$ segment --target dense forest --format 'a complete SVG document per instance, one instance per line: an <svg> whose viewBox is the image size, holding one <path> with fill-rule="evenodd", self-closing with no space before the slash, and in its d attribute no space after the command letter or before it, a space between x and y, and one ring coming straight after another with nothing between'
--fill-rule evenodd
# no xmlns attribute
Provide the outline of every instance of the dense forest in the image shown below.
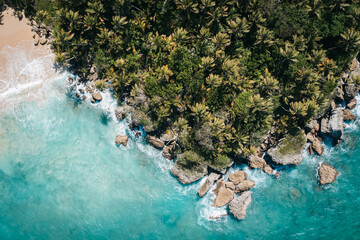
<svg viewBox="0 0 360 240"><path fill-rule="evenodd" d="M360 46L360 1L356 0L167 0L160 1L152 0L77 0L4 1L16 10L25 9L25 15L52 29L52 47L56 55L56 62L78 74L84 82L93 66L98 76L96 87L100 89L110 88L121 103L133 106L131 116L134 123L142 126L147 133L158 136L165 134L176 139L179 153L183 153L182 164L190 166L201 163L220 170L233 159L255 154L262 139L272 127L280 137L298 126L302 127L328 103L343 71L348 69Z"/></svg>

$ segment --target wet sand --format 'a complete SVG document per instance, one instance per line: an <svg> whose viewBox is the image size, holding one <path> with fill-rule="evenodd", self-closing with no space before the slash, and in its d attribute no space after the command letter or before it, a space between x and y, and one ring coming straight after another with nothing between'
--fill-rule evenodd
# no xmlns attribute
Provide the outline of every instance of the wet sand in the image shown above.
<svg viewBox="0 0 360 240"><path fill-rule="evenodd" d="M0 25L0 50L4 48L4 46L10 46L14 47L20 42L24 40L33 40L33 36L34 34L31 30L30 22L24 17L23 17L21 21L15 16L12 14L14 13L12 9L8 9L3 12L4 17L3 20L3 25Z"/></svg>

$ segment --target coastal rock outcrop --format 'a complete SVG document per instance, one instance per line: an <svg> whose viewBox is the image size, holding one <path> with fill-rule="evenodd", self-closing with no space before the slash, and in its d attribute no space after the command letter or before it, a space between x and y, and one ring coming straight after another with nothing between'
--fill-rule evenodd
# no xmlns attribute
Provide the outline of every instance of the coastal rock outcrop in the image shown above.
<svg viewBox="0 0 360 240"><path fill-rule="evenodd" d="M249 164L250 168L263 168L263 167L266 163L264 159L257 156L252 156L249 161Z"/></svg>
<svg viewBox="0 0 360 240"><path fill-rule="evenodd" d="M254 182L250 180L245 180L243 181L236 186L235 192L241 192L246 191L250 189L255 186L255 182Z"/></svg>
<svg viewBox="0 0 360 240"><path fill-rule="evenodd" d="M205 182L198 191L197 193L200 198L201 198L207 193L209 189L213 186L214 182L220 178L220 175L216 173L212 172L208 177Z"/></svg>
<svg viewBox="0 0 360 240"><path fill-rule="evenodd" d="M164 146L162 154L164 157L170 160L175 158L175 151L176 147L176 143L175 141L170 144L165 146Z"/></svg>
<svg viewBox="0 0 360 240"><path fill-rule="evenodd" d="M299 129L298 130L284 137L276 148L272 148L268 150L268 154L271 158L273 162L274 163L280 165L286 165L290 164L299 165L302 161L302 151L305 146L306 142L306 138L304 132Z"/></svg>
<svg viewBox="0 0 360 240"><path fill-rule="evenodd" d="M252 192L251 191L247 191L245 192L244 192L238 197L231 201L231 202L229 205L229 210L236 218L240 220L245 219L246 215L246 212L247 208L251 201L251 196Z"/></svg>
<svg viewBox="0 0 360 240"><path fill-rule="evenodd" d="M146 135L146 138L150 145L156 148L161 149L165 146L164 142L162 141L158 138L157 137L148 135L147 137Z"/></svg>
<svg viewBox="0 0 360 240"><path fill-rule="evenodd" d="M343 132L344 128L343 123L343 110L338 108L334 110L333 110L330 117L328 125L329 125L329 136L336 140L342 139Z"/></svg>
<svg viewBox="0 0 360 240"><path fill-rule="evenodd" d="M319 183L322 185L328 184L334 182L336 178L339 173L335 168L330 165L322 163L319 167L318 169Z"/></svg>
<svg viewBox="0 0 360 240"><path fill-rule="evenodd" d="M323 154L324 150L323 145L322 147L321 142L318 138L314 138L313 142L311 143L311 147L313 151L315 151L320 157Z"/></svg>
<svg viewBox="0 0 360 240"><path fill-rule="evenodd" d="M226 187L226 183L223 179L219 179L217 182L217 186L214 192L216 196L216 197L214 201L214 206L216 207L220 207L224 206L228 204L233 200L234 196L234 191L231 189Z"/></svg>
<svg viewBox="0 0 360 240"><path fill-rule="evenodd" d="M200 165L195 168L192 168L190 169L183 166L177 162L176 162L174 166L171 169L171 173L183 184L189 184L199 180L200 179L208 174L208 170L207 166L203 165Z"/></svg>
<svg viewBox="0 0 360 240"><path fill-rule="evenodd" d="M270 175L272 174L274 169L269 165L267 164L266 163L262 169L264 172Z"/></svg>
<svg viewBox="0 0 360 240"><path fill-rule="evenodd" d="M117 119L121 121L122 120L126 117L126 115L123 107L117 107L115 110L115 115Z"/></svg>
<svg viewBox="0 0 360 240"><path fill-rule="evenodd" d="M354 109L356 107L357 101L356 99L352 99L347 105L347 108L350 109Z"/></svg>
<svg viewBox="0 0 360 240"><path fill-rule="evenodd" d="M344 109L343 116L343 120L346 121L352 120L356 119L356 116L348 109Z"/></svg>
<svg viewBox="0 0 360 240"><path fill-rule="evenodd" d="M243 171L239 171L234 173L233 173L229 175L229 180L235 184L233 185L237 185L241 182L247 179L246 173Z"/></svg>
<svg viewBox="0 0 360 240"><path fill-rule="evenodd" d="M359 91L359 88L355 85L357 84L351 83L347 84L345 84L344 87L344 97L346 101L349 101L355 98Z"/></svg>
<svg viewBox="0 0 360 240"><path fill-rule="evenodd" d="M117 137L116 135L115 141L117 145L123 144L121 145L126 146L128 142L128 138L129 139L127 135L118 135Z"/></svg>
<svg viewBox="0 0 360 240"><path fill-rule="evenodd" d="M96 92L92 93L92 98L96 101L101 101L102 100L102 96L99 92Z"/></svg>

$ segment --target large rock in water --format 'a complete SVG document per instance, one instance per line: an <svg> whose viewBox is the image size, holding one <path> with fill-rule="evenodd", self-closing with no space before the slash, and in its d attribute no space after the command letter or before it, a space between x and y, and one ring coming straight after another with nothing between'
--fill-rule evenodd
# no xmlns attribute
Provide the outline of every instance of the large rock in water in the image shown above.
<svg viewBox="0 0 360 240"><path fill-rule="evenodd" d="M306 142L306 137L304 133L304 132L299 129L292 134L289 134L284 137L276 148L272 148L268 150L268 154L271 158L274 163L280 165L286 165L290 164L299 165L302 161L302 150L304 149Z"/></svg>
<svg viewBox="0 0 360 240"><path fill-rule="evenodd" d="M234 183L234 185L238 185L241 182L247 179L246 173L243 171L239 171L237 172L236 172L232 174L230 174L229 179L230 181Z"/></svg>
<svg viewBox="0 0 360 240"><path fill-rule="evenodd" d="M336 178L339 173L336 169L331 166L327 164L323 164L323 162L318 169L318 173L319 179L320 184L323 185L327 184L332 183L334 182Z"/></svg>
<svg viewBox="0 0 360 240"><path fill-rule="evenodd" d="M245 219L246 215L246 210L251 201L251 196L252 192L248 191L247 191L245 192L244 192L238 197L233 200L229 205L229 210L236 218L240 220Z"/></svg>
<svg viewBox="0 0 360 240"><path fill-rule="evenodd" d="M126 146L128 142L128 136L126 135L118 135L115 140L116 144L118 145L123 144L121 145Z"/></svg>
<svg viewBox="0 0 360 240"><path fill-rule="evenodd" d="M156 147L154 148L159 148L159 149L163 148L165 144L164 143L164 142L160 140L160 139L153 136L148 136L150 135L146 136L146 138L151 146Z"/></svg>
<svg viewBox="0 0 360 240"><path fill-rule="evenodd" d="M344 109L343 116L343 120L346 121L352 120L356 119L356 116L348 109Z"/></svg>
<svg viewBox="0 0 360 240"><path fill-rule="evenodd" d="M249 164L250 168L263 168L263 167L266 163L264 159L257 156L252 156L249 161Z"/></svg>
<svg viewBox="0 0 360 240"><path fill-rule="evenodd" d="M216 173L212 172L208 177L204 184L202 186L197 193L200 198L201 198L207 193L209 189L213 186L214 182L220 178L220 175Z"/></svg>
<svg viewBox="0 0 360 240"><path fill-rule="evenodd" d="M355 98L357 95L359 91L359 89L356 85L356 84L351 83L349 84L345 84L344 87L344 97L346 101L349 101Z"/></svg>
<svg viewBox="0 0 360 240"><path fill-rule="evenodd" d="M201 178L207 175L208 174L208 170L207 166L203 165L200 165L196 167L189 169L181 165L176 162L174 166L172 167L171 172L182 184L189 184L199 180Z"/></svg>
<svg viewBox="0 0 360 240"><path fill-rule="evenodd" d="M102 100L102 96L99 92L95 92L92 94L92 98L96 101L101 101Z"/></svg>
<svg viewBox="0 0 360 240"><path fill-rule="evenodd" d="M342 139L343 132L344 128L343 123L343 110L338 108L334 110L333 110L330 117L328 125L329 125L329 136L336 140Z"/></svg>
<svg viewBox="0 0 360 240"><path fill-rule="evenodd" d="M214 206L217 207L221 207L226 205L232 201L234 197L234 191L230 188L226 187L226 182L222 179L221 179L217 181L217 186L214 192L216 196L216 197L214 201Z"/></svg>
<svg viewBox="0 0 360 240"><path fill-rule="evenodd" d="M255 186L255 182L254 182L250 180L245 180L243 181L236 186L236 192L240 192L249 190L250 189Z"/></svg>

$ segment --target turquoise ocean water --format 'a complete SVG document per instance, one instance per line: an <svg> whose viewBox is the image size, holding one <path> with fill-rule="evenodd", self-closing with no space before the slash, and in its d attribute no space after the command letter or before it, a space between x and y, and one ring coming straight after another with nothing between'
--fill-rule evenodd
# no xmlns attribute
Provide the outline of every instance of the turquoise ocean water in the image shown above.
<svg viewBox="0 0 360 240"><path fill-rule="evenodd" d="M244 166L237 166L227 174L243 168L250 178L256 182L246 220L239 221L230 216L218 217L227 213L226 208L215 208L211 206L213 195L210 191L202 200L197 197L196 192L204 180L188 186L182 185L168 172L173 163L163 158L160 151L153 149L141 139L136 139L129 130L125 121L118 122L114 115L115 102L110 93L106 93L102 102L95 105L86 102L78 102L73 99L67 81L67 73L56 73L45 79L35 90L41 94L41 98L23 101L25 91L16 91L17 85L6 85L9 89L0 91L0 100L11 97L16 104L9 103L0 113L0 239L360 239L360 179L359 175L360 151L360 122L347 123L344 142L337 146L326 146L322 157L304 155L304 162L300 166L277 169L281 174L277 180L258 170L250 170ZM317 183L316 168L321 161L334 166L341 173L332 185L321 187ZM12 60L28 62L23 68L30 65L39 71L29 77L26 84L38 81L47 69L39 66L48 66L48 58L32 58L25 54L23 60L20 56ZM132 136L127 147L117 147L114 142L115 136L124 132ZM15 81L17 74L1 81ZM360 117L360 107L353 110ZM25 51L20 48L13 48L13 52Z"/></svg>

